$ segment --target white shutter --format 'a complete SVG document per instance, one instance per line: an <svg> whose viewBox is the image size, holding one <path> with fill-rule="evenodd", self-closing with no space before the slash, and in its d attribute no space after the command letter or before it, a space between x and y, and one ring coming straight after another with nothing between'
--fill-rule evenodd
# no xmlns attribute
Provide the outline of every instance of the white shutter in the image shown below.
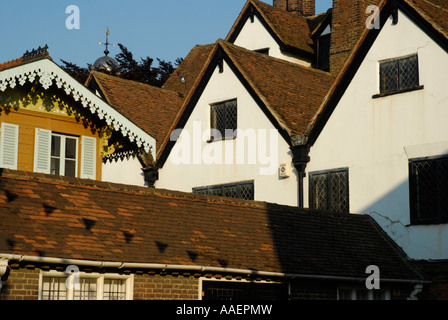
<svg viewBox="0 0 448 320"><path fill-rule="evenodd" d="M18 150L19 130L19 126L17 125L6 123L1 124L0 149L0 166L3 168L17 170L18 158Z"/></svg>
<svg viewBox="0 0 448 320"><path fill-rule="evenodd" d="M96 179L96 145L97 141L96 138L89 137L85 136L82 136L81 143L81 178L86 179Z"/></svg>
<svg viewBox="0 0 448 320"><path fill-rule="evenodd" d="M36 128L35 133L35 139L34 162L34 172L44 173L46 174L50 174L51 166L51 143L52 131L48 130Z"/></svg>

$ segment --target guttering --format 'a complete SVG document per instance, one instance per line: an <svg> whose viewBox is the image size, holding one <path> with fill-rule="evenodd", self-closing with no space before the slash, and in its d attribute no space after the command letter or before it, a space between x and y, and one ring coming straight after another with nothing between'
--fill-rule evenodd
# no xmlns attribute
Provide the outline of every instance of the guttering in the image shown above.
<svg viewBox="0 0 448 320"><path fill-rule="evenodd" d="M0 261L3 260L23 262L43 263L69 265L84 266L102 268L135 269L155 269L164 271L168 270L205 272L222 273L229 273L250 276L275 277L293 279L335 280L342 281L347 281L364 282L368 278L356 277L352 277L325 275L319 275L301 274L261 271L245 269L204 266L146 263L112 262L106 262L86 260L43 257L19 255L7 254L0 254ZM420 284L429 283L430 281L406 279L381 279L381 282L394 283Z"/></svg>

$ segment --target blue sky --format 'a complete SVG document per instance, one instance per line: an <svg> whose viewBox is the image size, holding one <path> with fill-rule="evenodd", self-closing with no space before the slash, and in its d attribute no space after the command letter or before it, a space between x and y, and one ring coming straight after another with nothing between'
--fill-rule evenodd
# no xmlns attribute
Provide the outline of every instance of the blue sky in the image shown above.
<svg viewBox="0 0 448 320"><path fill-rule="evenodd" d="M245 0L172 0L168 1L142 0L78 0L9 1L3 0L0 6L0 20L2 24L0 31L0 62L8 61L22 56L25 51L48 44L51 57L58 64L63 59L84 67L103 55L104 47L98 44L105 41L105 29L110 28L110 43L122 43L133 53L136 59L149 56L173 62L178 57L185 57L194 45L212 43L219 38L225 38L233 23L245 4ZM71 15L65 12L68 5L76 5L80 12L80 29L66 29L66 20ZM316 13L325 12L331 5L331 0L316 0ZM110 47L111 57L119 52L119 47ZM272 0L264 0L267 4L272 4Z"/></svg>

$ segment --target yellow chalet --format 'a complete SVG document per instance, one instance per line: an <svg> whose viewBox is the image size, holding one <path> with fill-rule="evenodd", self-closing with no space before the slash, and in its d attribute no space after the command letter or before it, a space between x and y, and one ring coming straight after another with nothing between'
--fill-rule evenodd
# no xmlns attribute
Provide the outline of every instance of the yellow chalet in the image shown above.
<svg viewBox="0 0 448 320"><path fill-rule="evenodd" d="M155 150L155 139L67 73L50 58L46 46L24 54L21 58L0 64L0 168L97 180L102 180L102 169L106 164L124 157L137 156L141 159L153 158Z"/></svg>

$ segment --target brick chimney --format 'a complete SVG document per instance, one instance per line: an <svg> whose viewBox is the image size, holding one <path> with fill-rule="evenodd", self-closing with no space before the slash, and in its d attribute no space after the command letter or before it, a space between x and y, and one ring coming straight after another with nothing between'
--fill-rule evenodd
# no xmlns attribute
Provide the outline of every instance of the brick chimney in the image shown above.
<svg viewBox="0 0 448 320"><path fill-rule="evenodd" d="M310 16L315 15L315 0L273 0L273 6L283 10L301 15L306 16Z"/></svg>
<svg viewBox="0 0 448 320"><path fill-rule="evenodd" d="M381 0L333 0L332 16L330 56L330 72L334 74L340 71L348 56L356 44L366 26L366 20L372 14L366 13L366 10L369 5L378 5Z"/></svg>

